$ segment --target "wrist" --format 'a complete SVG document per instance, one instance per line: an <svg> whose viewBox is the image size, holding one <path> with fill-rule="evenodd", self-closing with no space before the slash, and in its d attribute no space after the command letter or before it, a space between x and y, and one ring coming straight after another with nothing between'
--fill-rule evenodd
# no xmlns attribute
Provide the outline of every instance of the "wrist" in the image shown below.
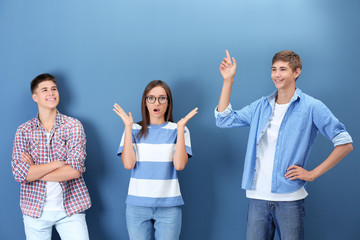
<svg viewBox="0 0 360 240"><path fill-rule="evenodd" d="M311 177L311 181L313 181L321 175L319 174L317 170L316 172L316 169L312 169L314 170L310 171Z"/></svg>
<svg viewBox="0 0 360 240"><path fill-rule="evenodd" d="M132 124L128 124L130 125L125 125L125 131L132 132Z"/></svg>
<svg viewBox="0 0 360 240"><path fill-rule="evenodd" d="M184 133L185 129L185 126L178 126L177 128L177 132L180 133Z"/></svg>
<svg viewBox="0 0 360 240"><path fill-rule="evenodd" d="M225 83L230 84L228 83L232 84L234 80L234 75L233 77L229 77L223 78L224 81L224 85Z"/></svg>

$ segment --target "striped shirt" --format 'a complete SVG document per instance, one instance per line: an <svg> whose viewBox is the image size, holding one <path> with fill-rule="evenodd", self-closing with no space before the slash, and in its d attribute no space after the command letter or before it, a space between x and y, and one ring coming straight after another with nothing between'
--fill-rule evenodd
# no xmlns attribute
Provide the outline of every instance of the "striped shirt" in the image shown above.
<svg viewBox="0 0 360 240"><path fill-rule="evenodd" d="M134 124L132 134L134 148L136 156L136 165L132 170L126 203L132 205L151 207L167 207L183 205L184 203L181 195L177 173L173 164L173 156L176 148L177 134L177 124L172 122L165 122L164 124L158 125L153 125L149 124L149 131L147 136L140 139L137 136L141 128L139 124ZM185 126L185 145L189 158L192 156L189 130ZM124 143L124 133L117 154L121 156Z"/></svg>
<svg viewBox="0 0 360 240"><path fill-rule="evenodd" d="M85 171L85 166L86 150L85 152L86 140L84 130L80 122L76 119L63 115L58 112L56 116L56 120L50 134L50 146L47 146L46 130L40 124L38 116L32 119L18 127L15 137L11 164L13 173L15 180L21 183L20 198L20 205L23 214L36 218L40 217L46 196L46 182L38 180L31 182L27 182L26 179L30 166L29 164L21 160L21 155L24 151L30 154L35 164L43 164L55 161L64 161L68 165L82 173ZM64 193L63 199L65 211L69 216L76 213L81 212L89 208L91 204L89 193L82 176L80 178L62 182L59 182Z"/></svg>

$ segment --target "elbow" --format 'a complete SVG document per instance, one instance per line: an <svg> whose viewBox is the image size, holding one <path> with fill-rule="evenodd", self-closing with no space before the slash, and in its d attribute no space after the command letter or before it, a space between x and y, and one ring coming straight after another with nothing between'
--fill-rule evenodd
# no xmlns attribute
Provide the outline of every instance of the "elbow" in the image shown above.
<svg viewBox="0 0 360 240"><path fill-rule="evenodd" d="M127 161L123 160L123 164L125 169L130 170L134 168L135 166L136 161Z"/></svg>
<svg viewBox="0 0 360 240"><path fill-rule="evenodd" d="M347 144L346 143L348 152L349 154L352 150L353 152L353 144L351 143Z"/></svg>
<svg viewBox="0 0 360 240"><path fill-rule="evenodd" d="M187 163L187 162L188 161L179 163L175 161L174 161L173 165L174 163L174 167L177 171L181 171L184 170L185 167Z"/></svg>
<svg viewBox="0 0 360 240"><path fill-rule="evenodd" d="M28 180L27 181L27 176L24 175L17 172L13 170L13 174L15 181L20 183L23 182L27 182Z"/></svg>
<svg viewBox="0 0 360 240"><path fill-rule="evenodd" d="M132 164L125 164L124 162L124 168L128 170L130 170L134 168L134 165Z"/></svg>
<svg viewBox="0 0 360 240"><path fill-rule="evenodd" d="M174 165L175 169L178 171L182 171L185 167L185 165Z"/></svg>
<svg viewBox="0 0 360 240"><path fill-rule="evenodd" d="M134 168L136 163L136 158L134 157L132 158L131 156L130 158L126 157L123 155L122 156L122 161L125 169L130 170Z"/></svg>

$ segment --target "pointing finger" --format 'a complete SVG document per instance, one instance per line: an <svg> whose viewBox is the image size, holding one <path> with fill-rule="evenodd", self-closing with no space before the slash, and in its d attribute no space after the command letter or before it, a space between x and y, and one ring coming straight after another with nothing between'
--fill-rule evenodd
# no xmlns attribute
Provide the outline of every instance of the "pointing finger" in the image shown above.
<svg viewBox="0 0 360 240"><path fill-rule="evenodd" d="M232 62L231 61L230 55L228 50L226 50L226 54L228 61Z"/></svg>

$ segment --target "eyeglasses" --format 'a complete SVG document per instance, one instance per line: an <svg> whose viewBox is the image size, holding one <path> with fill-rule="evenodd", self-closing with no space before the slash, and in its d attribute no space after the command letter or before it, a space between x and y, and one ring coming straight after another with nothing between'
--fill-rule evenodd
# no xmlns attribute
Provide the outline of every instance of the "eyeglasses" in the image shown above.
<svg viewBox="0 0 360 240"><path fill-rule="evenodd" d="M148 103L153 104L155 103L158 98L158 102L161 104L163 104L167 103L168 99L167 97L162 96L158 97L152 96L151 95L145 98L146 99Z"/></svg>

